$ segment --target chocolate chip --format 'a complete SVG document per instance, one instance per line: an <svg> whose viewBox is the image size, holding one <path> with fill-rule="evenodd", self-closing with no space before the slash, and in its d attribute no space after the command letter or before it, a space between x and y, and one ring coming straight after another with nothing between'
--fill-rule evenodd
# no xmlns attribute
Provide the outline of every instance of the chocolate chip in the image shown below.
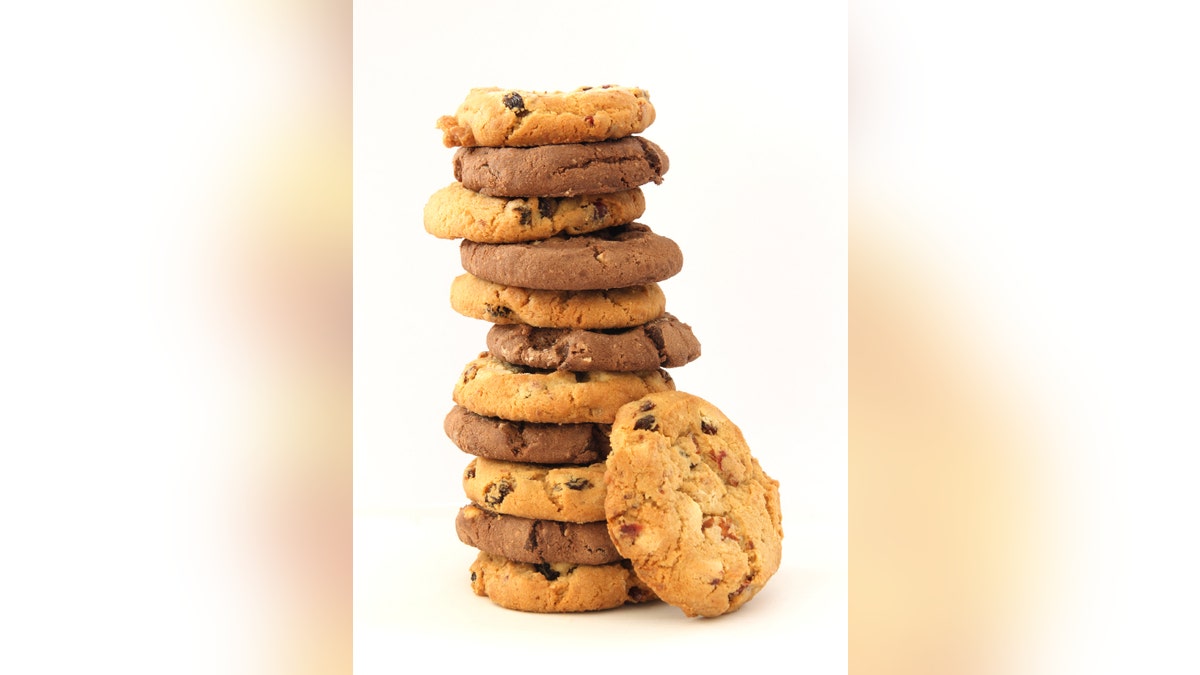
<svg viewBox="0 0 1200 675"><path fill-rule="evenodd" d="M470 578L471 582L475 582L477 579L477 575L475 571L471 571L471 576Z"/></svg>
<svg viewBox="0 0 1200 675"><path fill-rule="evenodd" d="M590 381L590 373L585 371L578 371L573 373L577 383L585 383Z"/></svg>
<svg viewBox="0 0 1200 675"><path fill-rule="evenodd" d="M538 210L540 215L544 218L552 218L556 212L559 204L558 200L553 198L547 198L543 197L538 199Z"/></svg>
<svg viewBox="0 0 1200 675"><path fill-rule="evenodd" d="M511 309L503 305L497 306L485 303L485 311L488 316L492 318L506 318L510 316L512 312Z"/></svg>
<svg viewBox="0 0 1200 675"><path fill-rule="evenodd" d="M712 422L705 418L701 418L701 428L702 432L708 435L715 435L717 432L717 427Z"/></svg>
<svg viewBox="0 0 1200 675"><path fill-rule="evenodd" d="M628 594L629 598L635 603L639 603L645 600L649 596L648 592L640 587L634 586L629 589Z"/></svg>
<svg viewBox="0 0 1200 675"><path fill-rule="evenodd" d="M542 563L535 565L535 569L545 577L549 581L553 581L559 577L561 574L552 568L549 563Z"/></svg>
<svg viewBox="0 0 1200 675"><path fill-rule="evenodd" d="M647 400L642 403L639 408L639 412L646 412L655 408L655 404L651 401Z"/></svg>
<svg viewBox="0 0 1200 675"><path fill-rule="evenodd" d="M532 222L532 210L527 206L519 206L514 209L519 215L519 225L524 226L529 226Z"/></svg>
<svg viewBox="0 0 1200 675"><path fill-rule="evenodd" d="M656 425L656 418L652 415L646 415L636 420L634 427L635 430L653 430L658 427Z"/></svg>
<svg viewBox="0 0 1200 675"><path fill-rule="evenodd" d="M592 487L593 485L589 479L579 477L575 477L566 482L567 487L572 490L583 490Z"/></svg>
<svg viewBox="0 0 1200 675"><path fill-rule="evenodd" d="M592 221L602 221L606 216L608 212L608 208L605 202L600 200L598 200L593 203L593 211L591 217Z"/></svg>
<svg viewBox="0 0 1200 675"><path fill-rule="evenodd" d="M503 502L506 496L513 491L512 485L508 482L504 480L500 480L488 488L485 494L485 502L489 505L495 506Z"/></svg>
<svg viewBox="0 0 1200 675"><path fill-rule="evenodd" d="M464 478L471 479L475 478L476 474L476 468L472 465L466 470L464 474Z"/></svg>
<svg viewBox="0 0 1200 675"><path fill-rule="evenodd" d="M522 96L516 92L510 92L503 97L502 100L503 104L508 108L519 114L520 113L525 112L525 104Z"/></svg>

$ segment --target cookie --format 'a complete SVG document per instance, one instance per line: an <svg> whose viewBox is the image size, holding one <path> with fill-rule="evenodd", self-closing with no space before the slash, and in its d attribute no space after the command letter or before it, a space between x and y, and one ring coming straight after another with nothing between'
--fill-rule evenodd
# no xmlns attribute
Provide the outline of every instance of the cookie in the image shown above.
<svg viewBox="0 0 1200 675"><path fill-rule="evenodd" d="M456 518L456 528L459 538L463 543L486 552L515 561L535 564L546 563L569 563L587 565L600 565L615 562L621 559L608 533L605 521L578 523L532 519L495 513L481 508L473 503L460 508Z"/></svg>
<svg viewBox="0 0 1200 675"><path fill-rule="evenodd" d="M611 451L606 461L606 515L610 533L620 553L631 560L634 570L663 600L682 609L689 616L714 616L734 611L751 599L777 570L781 560L782 532L778 482L765 474L747 446L739 428L709 402L681 391L653 394L621 408L611 430Z"/></svg>
<svg viewBox="0 0 1200 675"><path fill-rule="evenodd" d="M618 140L579 144L549 145L525 148L498 148L484 147L458 148L453 157L454 178L468 189L493 197L566 197L578 195L595 195L624 191L652 182L660 184L669 166L667 155L654 143L639 136L632 136Z"/></svg>
<svg viewBox="0 0 1200 675"><path fill-rule="evenodd" d="M452 282L450 300L452 308L462 315L499 324L525 324L540 327L594 329L625 328L643 324L660 316L666 308L665 295L656 283L608 290L564 291L530 289L491 283L468 273L459 276Z"/></svg>
<svg viewBox="0 0 1200 675"><path fill-rule="evenodd" d="M472 588L476 595L487 597L495 604L508 609L530 612L553 613L594 611L614 608L629 603L638 603L656 600L653 593L641 582L624 561L602 565L578 565L567 563L544 563L536 565L513 561L481 551L470 568Z"/></svg>
<svg viewBox="0 0 1200 675"><path fill-rule="evenodd" d="M485 352L466 365L453 390L453 402L479 415L526 422L571 424L578 423L611 423L622 405L651 393L672 390L676 387L670 375L662 369L630 372L579 372L538 370L505 362Z"/></svg>
<svg viewBox="0 0 1200 675"><path fill-rule="evenodd" d="M536 289L576 291L631 287L666 280L679 272L683 264L683 255L678 245L669 238L653 233L648 226L637 222L575 236L558 235L547 239L523 243L491 244L463 240L460 246L460 257L463 268L475 276L498 284Z"/></svg>
<svg viewBox="0 0 1200 675"><path fill-rule="evenodd" d="M642 190L638 188L602 195L583 195L571 197L534 197L510 199L486 196L470 190L456 182L435 192L427 202L424 211L424 225L427 232L443 239L463 239L486 243L513 243L544 239L560 233L582 234L632 222L645 212L645 200Z"/></svg>
<svg viewBox="0 0 1200 675"><path fill-rule="evenodd" d="M605 463L600 462L584 466L562 466L512 462L479 458L473 458L463 473L463 487L468 499L493 512L538 520L550 520L578 523L605 521L604 486Z"/></svg>
<svg viewBox="0 0 1200 675"><path fill-rule="evenodd" d="M444 134L443 142L446 147L463 146L523 147L552 144L593 142L621 138L644 130L655 120L655 111L647 92L638 88L605 85L601 87L584 87L568 92L549 92L503 89L493 87L471 89L454 116L441 116L436 125Z"/></svg>
<svg viewBox="0 0 1200 675"><path fill-rule="evenodd" d="M556 369L572 371L590 371L597 370L621 372L677 367L687 364L700 356L701 348L690 327L669 313L663 315L644 324L625 329L594 331L575 329L538 328L520 324L496 325L489 330L486 338L489 351L504 361L539 369Z"/></svg>
<svg viewBox="0 0 1200 675"><path fill-rule="evenodd" d="M590 464L604 459L609 452L608 425L587 423L567 424L529 423L479 415L456 404L444 418L444 431L457 447L470 454L500 460L549 464Z"/></svg>

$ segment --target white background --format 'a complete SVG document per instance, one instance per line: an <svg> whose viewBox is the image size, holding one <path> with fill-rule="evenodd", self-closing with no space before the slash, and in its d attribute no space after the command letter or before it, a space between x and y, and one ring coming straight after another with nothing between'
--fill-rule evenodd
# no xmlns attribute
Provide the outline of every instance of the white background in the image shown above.
<svg viewBox="0 0 1200 675"><path fill-rule="evenodd" d="M393 673L419 654L469 652L466 664L501 650L574 671L611 670L615 663L649 659L683 670L780 656L811 674L843 672L846 666L846 57L846 6L838 2L800 4L783 18L760 3L683 7L675 3L401 3L368 1L355 4L355 344L356 670ZM449 282L461 272L456 242L433 238L422 227L422 209L430 194L452 181L451 156L433 122L453 112L474 85L549 90L608 83L644 87L650 92L658 118L644 134L667 152L671 165L663 184L646 186L647 210L641 221L676 241L685 254L684 271L663 283L668 310L692 326L704 349L698 361L672 371L678 388L710 400L739 425L766 471L781 482L785 534L783 567L762 592L739 612L715 621L690 620L671 606L631 608L580 616L526 615L496 608L469 590L468 567L476 552L458 541L452 520L464 503L460 474L470 458L448 442L441 427L460 368L483 350L488 324L460 316L449 307Z"/></svg>

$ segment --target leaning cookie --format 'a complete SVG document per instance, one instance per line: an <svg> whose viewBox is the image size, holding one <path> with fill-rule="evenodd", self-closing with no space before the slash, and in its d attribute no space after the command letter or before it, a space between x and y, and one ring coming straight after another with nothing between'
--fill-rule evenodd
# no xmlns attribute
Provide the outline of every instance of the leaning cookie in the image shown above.
<svg viewBox="0 0 1200 675"><path fill-rule="evenodd" d="M508 609L530 612L549 613L594 611L614 608L622 605L656 600L653 593L641 582L624 561L602 565L577 565L569 563L544 563L536 565L513 561L481 551L470 568L472 589L477 595L488 598L495 604Z"/></svg>
<svg viewBox="0 0 1200 675"><path fill-rule="evenodd" d="M494 88L472 88L454 115L440 117L436 126L444 132L443 142L446 147L463 146L499 146L522 147L552 144L592 142L619 138L643 131L655 120L655 112L647 92L638 88L605 85L601 87L584 87L568 92L548 92Z"/></svg>
<svg viewBox="0 0 1200 675"><path fill-rule="evenodd" d="M570 236L562 235L531 242L496 244L463 241L460 246L460 257L463 268L477 277L503 285L550 290L592 290L622 288L663 281L677 274L683 266L683 254L674 240L655 233L646 225L635 222L581 235Z"/></svg>
<svg viewBox="0 0 1200 675"><path fill-rule="evenodd" d="M621 557L611 539L604 521L584 523L533 519L491 512L472 503L460 508L456 520L456 528L460 541L477 549L515 561L535 564L546 563L564 563L599 565L619 561Z"/></svg>
<svg viewBox="0 0 1200 675"><path fill-rule="evenodd" d="M610 533L621 554L630 559L636 572L663 600L682 609L689 616L714 616L734 611L751 599L780 567L782 532L778 482L765 474L747 446L740 430L712 404L684 392L655 393L621 408L613 425L611 436L612 449L606 461L606 515Z"/></svg>
<svg viewBox="0 0 1200 675"><path fill-rule="evenodd" d="M587 233L632 222L645 212L645 198L640 188L601 195L585 195L570 197L539 197L513 198L491 197L469 190L456 182L435 192L427 202L424 211L424 226L427 232L443 239L462 239L490 244L513 243L545 239L560 233L572 235Z"/></svg>
<svg viewBox="0 0 1200 675"><path fill-rule="evenodd" d="M454 177L468 189L491 197L563 197L605 194L629 190L650 183L660 184L669 167L668 157L659 146L639 135L618 140L579 144L549 145L526 148L460 148L453 156Z"/></svg>
<svg viewBox="0 0 1200 675"><path fill-rule="evenodd" d="M479 415L526 422L571 424L580 423L611 423L622 405L651 393L675 389L674 380L662 369L621 373L613 372L574 373L566 371L541 371L505 362L485 352L467 364L454 386L452 397L455 403Z"/></svg>
<svg viewBox="0 0 1200 675"><path fill-rule="evenodd" d="M557 291L522 288L493 283L466 273L455 278L451 285L450 303L455 311L465 316L498 324L522 324L552 328L578 328L587 330L625 328L643 324L661 315L666 308L665 294L656 283L617 289L578 291Z"/></svg>
<svg viewBox="0 0 1200 675"><path fill-rule="evenodd" d="M498 461L482 458L473 458L465 470L463 476L463 489L469 500L496 513L538 520L552 520L577 523L591 523L605 520L604 483L605 464L600 463L584 466L560 466Z"/></svg>
<svg viewBox="0 0 1200 675"><path fill-rule="evenodd" d="M467 453L486 458L510 461L550 464L589 464L604 460L609 451L608 425L589 423L562 424L522 422L477 414L455 404L444 419L444 431L457 447Z"/></svg>
<svg viewBox="0 0 1200 675"><path fill-rule="evenodd" d="M602 331L534 327L521 324L493 325L486 338L489 351L507 362L540 369L555 369L571 371L605 371L624 372L683 366L701 356L701 347L691 328L669 313L643 324L625 329Z"/></svg>

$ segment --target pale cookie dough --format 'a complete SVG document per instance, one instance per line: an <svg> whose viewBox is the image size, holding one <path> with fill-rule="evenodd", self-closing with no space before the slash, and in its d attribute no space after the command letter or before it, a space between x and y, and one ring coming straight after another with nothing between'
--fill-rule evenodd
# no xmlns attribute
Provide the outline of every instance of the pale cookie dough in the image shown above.
<svg viewBox="0 0 1200 675"><path fill-rule="evenodd" d="M467 273L456 277L451 285L450 303L455 311L465 316L498 324L522 324L547 328L576 328L588 330L624 328L641 325L662 315L666 306L665 295L657 283L608 290L562 291L531 289L501 285L484 280Z"/></svg>
<svg viewBox="0 0 1200 675"><path fill-rule="evenodd" d="M534 464L474 458L463 472L463 487L466 495L473 503L497 513L538 520L552 520L576 523L605 521L604 492L605 463L579 466L569 465L563 466Z"/></svg>

